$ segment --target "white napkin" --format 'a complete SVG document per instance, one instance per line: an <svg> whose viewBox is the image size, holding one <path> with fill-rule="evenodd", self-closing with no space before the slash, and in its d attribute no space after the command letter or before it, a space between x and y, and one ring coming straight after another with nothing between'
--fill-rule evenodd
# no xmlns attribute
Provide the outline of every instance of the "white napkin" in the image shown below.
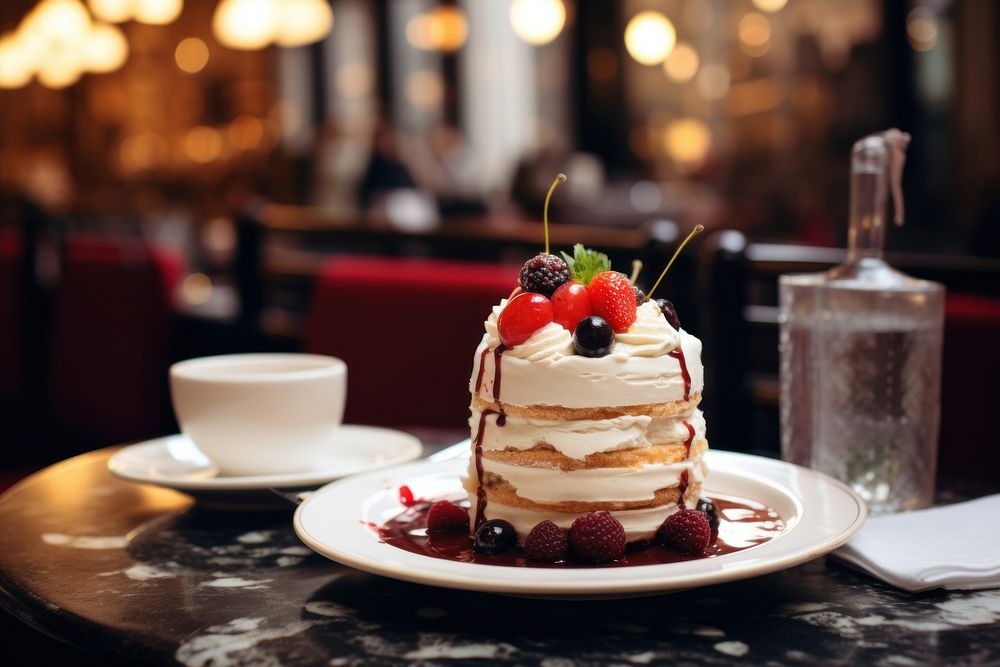
<svg viewBox="0 0 1000 667"><path fill-rule="evenodd" d="M859 533L844 546L833 552L833 556L894 586L912 592L937 588L954 589L979 589L1000 587L1000 532L997 528L1000 515L1000 493L971 501L923 510L870 518Z"/></svg>

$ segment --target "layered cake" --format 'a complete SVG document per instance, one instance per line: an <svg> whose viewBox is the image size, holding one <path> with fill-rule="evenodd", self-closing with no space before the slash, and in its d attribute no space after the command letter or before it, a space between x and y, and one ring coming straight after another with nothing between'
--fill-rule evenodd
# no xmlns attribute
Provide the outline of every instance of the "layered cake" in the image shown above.
<svg viewBox="0 0 1000 667"><path fill-rule="evenodd" d="M697 506L707 469L702 458L708 447L705 420L699 408L703 383L700 340L683 330L669 301L648 299L624 274L612 271L605 255L577 246L573 257L542 253L525 264L518 289L494 307L475 355L470 381L472 453L464 485L470 500L470 530L474 536L487 522L505 522L513 527L519 545L541 523L550 522L567 531L583 516L615 517L629 543L653 539L670 514Z"/></svg>

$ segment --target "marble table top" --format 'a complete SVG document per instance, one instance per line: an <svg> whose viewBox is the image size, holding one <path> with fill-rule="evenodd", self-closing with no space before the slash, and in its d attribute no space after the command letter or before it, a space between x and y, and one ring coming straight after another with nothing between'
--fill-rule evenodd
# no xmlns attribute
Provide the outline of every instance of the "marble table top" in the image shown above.
<svg viewBox="0 0 1000 667"><path fill-rule="evenodd" d="M101 450L56 464L0 496L0 605L33 626L72 644L111 655L139 657L151 663L196 667L259 666L502 663L562 667L596 665L698 664L847 665L1000 664L1000 590L907 594L822 559L765 577L657 597L615 601L570 602L520 599L424 587L363 574L316 556L298 542L290 525L291 508L266 512L223 512L199 507L189 498L175 492L117 481L105 469L111 450Z"/></svg>

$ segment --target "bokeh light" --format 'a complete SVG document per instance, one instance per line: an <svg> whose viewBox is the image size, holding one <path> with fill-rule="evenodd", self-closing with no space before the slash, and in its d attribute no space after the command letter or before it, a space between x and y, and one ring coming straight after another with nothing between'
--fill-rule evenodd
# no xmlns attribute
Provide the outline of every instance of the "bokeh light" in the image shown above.
<svg viewBox="0 0 1000 667"><path fill-rule="evenodd" d="M213 290L213 285L211 279L203 273L192 273L185 277L181 286L181 294L184 301L192 305L200 305L205 303L211 298Z"/></svg>
<svg viewBox="0 0 1000 667"><path fill-rule="evenodd" d="M11 89L23 87L29 83L34 73L30 56L22 47L14 33L8 33L0 37L0 88Z"/></svg>
<svg viewBox="0 0 1000 667"><path fill-rule="evenodd" d="M221 154L223 142L220 133L213 128L205 126L197 126L188 131L185 135L182 142L182 150L187 157L194 162L204 164L216 160Z"/></svg>
<svg viewBox="0 0 1000 667"><path fill-rule="evenodd" d="M274 38L277 23L279 18L278 7L273 0L222 0L217 6L213 15L212 24L213 33L222 45L233 49L244 50L256 50L268 46Z"/></svg>
<svg viewBox="0 0 1000 667"><path fill-rule="evenodd" d="M741 17L738 26L738 35L743 51L754 58L766 53L769 48L771 36L771 27L767 17L758 12L749 12Z"/></svg>
<svg viewBox="0 0 1000 667"><path fill-rule="evenodd" d="M753 0L753 3L759 10L770 13L774 13L779 11L784 8L788 1L789 0Z"/></svg>
<svg viewBox="0 0 1000 667"><path fill-rule="evenodd" d="M182 71L193 74L199 72L205 68L210 58L210 53L207 44L202 40L196 37L189 37L180 41L175 49L174 55L176 64Z"/></svg>
<svg viewBox="0 0 1000 667"><path fill-rule="evenodd" d="M543 45L552 42L562 32L566 19L566 10L562 0L514 0L510 7L509 14L511 25L516 35L522 40L533 45Z"/></svg>
<svg viewBox="0 0 1000 667"><path fill-rule="evenodd" d="M909 42L912 48L917 51L927 51L933 48L937 42L939 27L934 13L925 7L917 7L910 11L907 17L907 33Z"/></svg>
<svg viewBox="0 0 1000 667"><path fill-rule="evenodd" d="M441 77L437 72L429 70L419 70L409 75L406 81L406 96L411 105L416 109L422 111L431 111L437 109L442 104L444 93L444 85Z"/></svg>
<svg viewBox="0 0 1000 667"><path fill-rule="evenodd" d="M20 27L20 31L33 33L50 42L57 42L63 44L81 44L91 30L91 18L86 8L77 0L42 0L25 18Z"/></svg>
<svg viewBox="0 0 1000 667"><path fill-rule="evenodd" d="M165 25L173 22L178 18L183 8L183 0L134 0L134 7L133 16L135 20L141 23L156 25Z"/></svg>
<svg viewBox="0 0 1000 667"><path fill-rule="evenodd" d="M275 41L279 46L288 47L304 46L319 41L328 35L332 28L334 20L334 16L329 4L326 0L282 0L280 4L280 18L275 37Z"/></svg>
<svg viewBox="0 0 1000 667"><path fill-rule="evenodd" d="M260 146L264 136L264 129L262 121L258 118L250 115L244 114L234 119L227 130L227 136L230 142L237 148L241 150L251 150Z"/></svg>
<svg viewBox="0 0 1000 667"><path fill-rule="evenodd" d="M663 62L673 49L676 41L676 32L674 26L667 17L657 11L642 11L631 18L626 27L624 38L627 51L638 63L645 65L657 65Z"/></svg>
<svg viewBox="0 0 1000 667"><path fill-rule="evenodd" d="M86 70L95 73L106 73L114 71L123 66L127 60L129 53L129 45L122 30L116 26L105 23L95 23L89 35L84 44L82 52Z"/></svg>
<svg viewBox="0 0 1000 667"><path fill-rule="evenodd" d="M708 100L718 100L724 97L728 93L730 86L730 74L728 70L724 65L716 64L709 64L701 68L695 81L696 88L701 96Z"/></svg>
<svg viewBox="0 0 1000 667"><path fill-rule="evenodd" d="M687 82L694 78L698 70L700 61L697 51L691 45L680 41L664 61L664 71L670 80L680 83Z"/></svg>
<svg viewBox="0 0 1000 667"><path fill-rule="evenodd" d="M363 63L345 63L336 71L335 83L338 93L347 98L357 98L362 97L370 93L373 87L373 75L370 67Z"/></svg>
<svg viewBox="0 0 1000 667"><path fill-rule="evenodd" d="M701 120L694 118L682 118L670 122L666 129L664 137L664 146L668 155L677 162L689 166L696 166L705 160L711 145L711 134L707 125Z"/></svg>
<svg viewBox="0 0 1000 667"><path fill-rule="evenodd" d="M431 51L454 52L463 46L468 36L468 25L464 14L459 8L452 6L439 6L429 12L418 14L408 21L405 30L407 41L416 48Z"/></svg>
<svg viewBox="0 0 1000 667"><path fill-rule="evenodd" d="M134 9L134 4L133 0L88 0L88 6L91 12L97 19L112 23L119 23L127 21L132 18Z"/></svg>

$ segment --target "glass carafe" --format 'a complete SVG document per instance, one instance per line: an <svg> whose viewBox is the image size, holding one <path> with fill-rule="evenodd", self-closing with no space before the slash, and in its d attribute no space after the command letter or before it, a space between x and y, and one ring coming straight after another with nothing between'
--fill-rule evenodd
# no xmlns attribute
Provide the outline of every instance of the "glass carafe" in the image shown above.
<svg viewBox="0 0 1000 667"><path fill-rule="evenodd" d="M865 499L874 514L926 507L933 502L939 425L944 289L940 284L914 279L893 269L882 259L888 191L893 191L897 225L902 223L901 173L909 136L894 129L858 140L852 150L849 246L846 263L823 273L780 277L781 424L782 456L786 460L819 470L848 484Z"/></svg>

